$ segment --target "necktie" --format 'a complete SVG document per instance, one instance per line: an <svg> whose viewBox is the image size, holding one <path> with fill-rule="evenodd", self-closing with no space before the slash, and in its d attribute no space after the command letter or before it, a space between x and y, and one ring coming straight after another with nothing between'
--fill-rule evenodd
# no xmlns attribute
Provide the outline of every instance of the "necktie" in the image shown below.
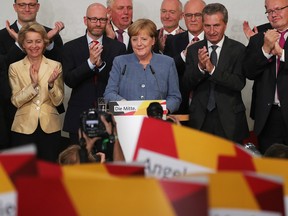
<svg viewBox="0 0 288 216"><path fill-rule="evenodd" d="M97 45L99 42L96 40L94 40L90 43L95 43Z"/></svg>
<svg viewBox="0 0 288 216"><path fill-rule="evenodd" d="M118 35L117 39L118 41L123 43L123 36L124 30L119 29L117 30L116 31Z"/></svg>
<svg viewBox="0 0 288 216"><path fill-rule="evenodd" d="M196 42L200 40L199 39L196 35L192 40L192 42Z"/></svg>
<svg viewBox="0 0 288 216"><path fill-rule="evenodd" d="M285 31L280 33L280 37L279 42L280 47L283 48L285 43L285 37L284 36L288 30ZM280 63L280 58L277 58L277 74L279 69Z"/></svg>
<svg viewBox="0 0 288 216"><path fill-rule="evenodd" d="M209 88L209 95L207 107L207 109L210 113L214 108L215 110L216 105L215 100L215 93L214 91L215 87L215 83L211 82L210 81ZM218 47L217 45L213 45L211 46L212 50L212 51L210 55L210 59L212 64L216 67L217 63L217 55L216 50Z"/></svg>

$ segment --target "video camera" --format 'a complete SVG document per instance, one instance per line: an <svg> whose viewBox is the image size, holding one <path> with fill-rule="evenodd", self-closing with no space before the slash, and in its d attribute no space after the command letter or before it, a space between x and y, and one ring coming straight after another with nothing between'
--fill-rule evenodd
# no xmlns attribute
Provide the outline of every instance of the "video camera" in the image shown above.
<svg viewBox="0 0 288 216"><path fill-rule="evenodd" d="M109 136L107 132L104 124L101 119L101 115L104 116L107 122L112 122L112 118L111 115L105 112L100 112L95 109L96 108L91 108L87 111L84 111L80 116L80 127L85 134L89 137L91 138L96 137L106 138Z"/></svg>
<svg viewBox="0 0 288 216"><path fill-rule="evenodd" d="M92 152L93 156L98 160L96 154L96 153L100 152L104 153L106 157L106 161L113 161L113 153L114 145L115 139L114 141L114 136L109 135L106 130L105 126L101 119L101 115L102 117L103 115L108 123L112 122L112 127L114 127L111 114L102 111L98 111L94 108L91 108L86 111L83 112L80 116L80 127L83 132L89 137L92 138L96 137L100 137L102 139L97 140L93 147ZM84 137L80 138L80 147L84 147L84 146L81 142L83 142L83 138ZM87 158L85 151L84 151L83 158Z"/></svg>

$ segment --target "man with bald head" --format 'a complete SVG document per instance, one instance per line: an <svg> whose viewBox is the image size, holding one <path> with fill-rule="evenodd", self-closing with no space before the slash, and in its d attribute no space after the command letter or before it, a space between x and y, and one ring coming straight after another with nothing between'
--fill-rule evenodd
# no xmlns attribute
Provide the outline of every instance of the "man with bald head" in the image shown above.
<svg viewBox="0 0 288 216"><path fill-rule="evenodd" d="M84 16L84 23L87 28L86 34L65 44L63 50L62 63L63 67L64 79L65 84L72 89L72 92L68 104L67 112L65 116L63 130L69 133L71 143L78 143L79 139L78 134L78 129L80 126L79 118L82 113L90 108L97 106L97 99L103 96L108 80L114 57L125 53L126 49L124 44L103 35L108 21L106 7L98 3L94 3L89 5L86 12L86 16Z"/></svg>
<svg viewBox="0 0 288 216"><path fill-rule="evenodd" d="M179 26L179 23L183 16L183 8L182 4L180 0L163 0L161 5L160 12L160 19L162 24L162 28L158 29L158 39L159 49L162 53L163 52L167 36L172 36L180 33L185 31Z"/></svg>
<svg viewBox="0 0 288 216"><path fill-rule="evenodd" d="M182 98L182 102L177 113L180 114L189 114L189 91L183 88L182 79L185 70L185 66L187 47L196 42L204 39L203 26L202 15L202 11L206 4L203 0L190 0L185 3L184 8L184 12L183 14L187 31L176 35L173 37L167 39L166 44L164 50L164 54L173 57L176 64L179 80L180 89Z"/></svg>
<svg viewBox="0 0 288 216"><path fill-rule="evenodd" d="M246 53L243 65L244 72L247 78L254 81L254 87L257 94L253 94L253 98L255 111L254 118L254 131L258 138L259 148L262 154L274 143L282 143L288 146L288 75L288 60L287 56L288 44L287 40L288 32L288 0L266 0L265 3L266 14L269 22L273 28L265 32L260 32L250 38L249 43L246 49Z"/></svg>

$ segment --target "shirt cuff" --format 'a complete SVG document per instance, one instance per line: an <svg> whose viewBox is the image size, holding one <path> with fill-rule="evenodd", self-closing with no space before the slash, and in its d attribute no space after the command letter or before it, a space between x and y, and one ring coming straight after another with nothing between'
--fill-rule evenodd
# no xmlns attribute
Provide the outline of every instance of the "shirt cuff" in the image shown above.
<svg viewBox="0 0 288 216"><path fill-rule="evenodd" d="M46 50L51 51L54 47L54 41L52 41L46 48Z"/></svg>
<svg viewBox="0 0 288 216"><path fill-rule="evenodd" d="M273 55L265 52L262 46L262 51L264 56L268 59L270 59Z"/></svg>
<svg viewBox="0 0 288 216"><path fill-rule="evenodd" d="M106 62L104 60L101 65L98 67L96 66L98 69L100 73L104 68L106 66Z"/></svg>
<svg viewBox="0 0 288 216"><path fill-rule="evenodd" d="M93 70L95 69L96 65L92 64L90 60L90 58L88 58L87 62L88 64L90 69Z"/></svg>

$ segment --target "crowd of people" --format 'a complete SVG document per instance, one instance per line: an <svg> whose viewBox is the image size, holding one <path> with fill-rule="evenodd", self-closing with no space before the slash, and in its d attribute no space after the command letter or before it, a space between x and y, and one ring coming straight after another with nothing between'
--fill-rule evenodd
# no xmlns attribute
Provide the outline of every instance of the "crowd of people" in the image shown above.
<svg viewBox="0 0 288 216"><path fill-rule="evenodd" d="M64 23L58 20L52 29L37 23L37 14L40 8L39 0L14 0L13 6L18 18L11 26L8 20L4 29L0 31L0 149L32 143L36 144L38 157L44 160L63 163L79 163L81 147L78 142L84 136L86 153L95 157L91 161L97 158L91 149L97 139L91 139L79 130L79 116L87 109L97 107L98 99L104 97L106 101L135 100L166 100L168 114L190 114L187 126L228 139L241 144L249 135L245 106L240 93L246 84L246 79L254 80L250 115L254 122L254 131L257 136L259 149L262 154L275 143L282 143L288 145L288 78L288 59L285 54L288 45L285 41L288 35L288 0L265 0L264 5L269 23L251 29L247 20L243 24L243 30L249 41L248 47L230 38L225 33L229 17L226 7L220 3L207 4L202 0L187 0L184 4L179 0L162 0L160 11L161 26L158 30L153 20L142 18L133 21L133 0L107 0L106 6L100 3L93 3L88 6L83 21L86 28L85 34L64 44L59 33L64 27ZM115 160L125 160L117 135L117 130L111 131L107 121L103 120L109 135L114 137ZM68 132L71 144L76 144L60 154L59 145L62 130ZM64 84L72 89L66 110L63 108ZM60 115L64 111L65 115L62 129ZM183 17L186 26L182 27L178 24ZM105 155L98 154L101 162L105 161Z"/></svg>

